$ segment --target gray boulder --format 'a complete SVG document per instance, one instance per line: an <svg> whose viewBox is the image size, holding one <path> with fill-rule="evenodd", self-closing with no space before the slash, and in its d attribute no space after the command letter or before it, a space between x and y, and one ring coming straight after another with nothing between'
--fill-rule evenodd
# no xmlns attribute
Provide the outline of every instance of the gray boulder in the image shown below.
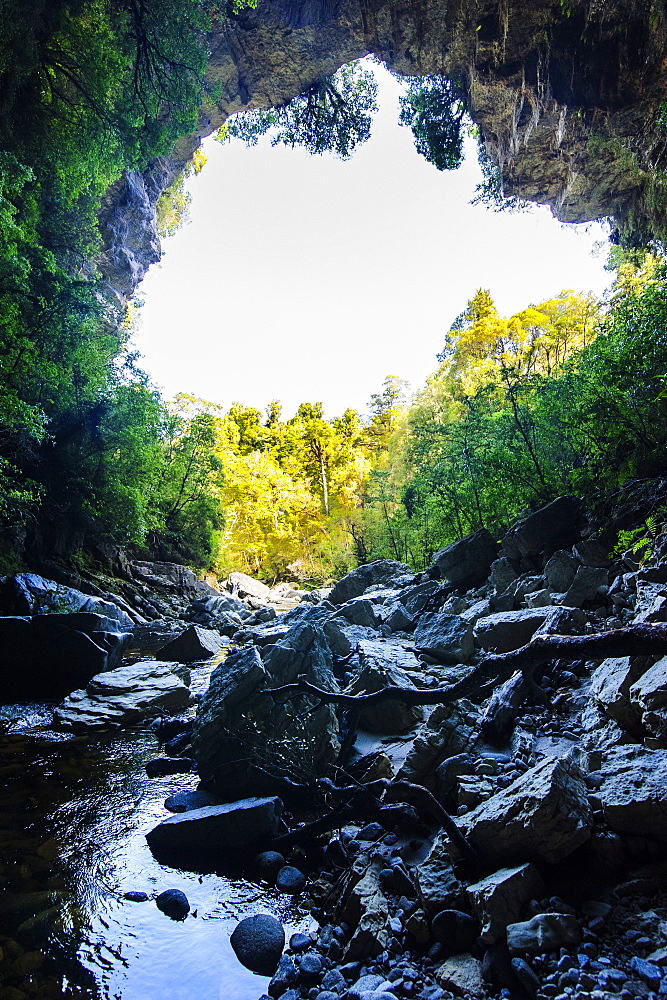
<svg viewBox="0 0 667 1000"><path fill-rule="evenodd" d="M645 662L641 657L621 657L619 658L606 658L595 670L591 679L590 694L594 702L607 717L614 720L625 729L632 731L641 723L642 709L630 701L630 688L641 677Z"/></svg>
<svg viewBox="0 0 667 1000"><path fill-rule="evenodd" d="M642 721L645 728L656 736L662 738L667 737L667 657L663 657L645 672L630 688L629 695L633 707L642 712Z"/></svg>
<svg viewBox="0 0 667 1000"><path fill-rule="evenodd" d="M568 948L578 945L581 941L581 932L577 919L570 914L556 913L541 913L527 921L512 923L507 927L507 942L510 955L541 954L557 950L562 947Z"/></svg>
<svg viewBox="0 0 667 1000"><path fill-rule="evenodd" d="M490 570L489 578L497 595L506 591L509 586L517 579L518 574L510 561L507 557L501 557L493 561Z"/></svg>
<svg viewBox="0 0 667 1000"><path fill-rule="evenodd" d="M220 651L223 645L218 632L193 624L185 630L177 637L159 649L158 653L163 659L181 663L188 663L208 659Z"/></svg>
<svg viewBox="0 0 667 1000"><path fill-rule="evenodd" d="M597 794L601 801L605 819L612 830L637 836L645 835L661 840L667 840L667 806L665 792L667 785L667 750L650 751L633 744L612 748L604 757L600 771L602 781Z"/></svg>
<svg viewBox="0 0 667 1000"><path fill-rule="evenodd" d="M538 629L546 623L552 613L552 609L548 607L541 607L504 612L500 612L480 618L475 624L474 633L475 638L483 649L501 653L516 649L528 643Z"/></svg>
<svg viewBox="0 0 667 1000"><path fill-rule="evenodd" d="M130 565L132 575L136 578L160 589L170 591L183 597L194 598L220 595L219 591L205 582L198 579L192 570L178 563L154 561L133 561Z"/></svg>
<svg viewBox="0 0 667 1000"><path fill-rule="evenodd" d="M378 626L379 620L376 610L376 606L372 601L361 598L354 598L344 604L338 609L337 616L341 616L350 624L374 629Z"/></svg>
<svg viewBox="0 0 667 1000"><path fill-rule="evenodd" d="M502 553L513 559L518 560L525 557L540 556L547 559L558 549L567 549L580 539L581 531L586 523L585 509L581 500L576 497L567 495L559 498L515 524L502 539Z"/></svg>
<svg viewBox="0 0 667 1000"><path fill-rule="evenodd" d="M560 593L567 593L574 580L577 572L581 564L571 553L559 548L549 559L544 568L549 587L553 590Z"/></svg>
<svg viewBox="0 0 667 1000"><path fill-rule="evenodd" d="M380 630L382 635L388 636L396 632L412 632L416 624L416 618L407 611L399 601L390 604L382 618L382 624Z"/></svg>
<svg viewBox="0 0 667 1000"><path fill-rule="evenodd" d="M414 632L414 644L419 650L429 654L446 663L468 663L473 655L474 649L473 626L459 616L440 613L423 613Z"/></svg>
<svg viewBox="0 0 667 1000"><path fill-rule="evenodd" d="M402 563L391 560L376 560L376 561L357 567L336 583L328 597L329 601L335 605L340 605L364 593L368 588L380 583L386 583L397 577L410 573L409 567Z"/></svg>
<svg viewBox="0 0 667 1000"><path fill-rule="evenodd" d="M667 588L664 584L641 580L637 580L636 588L635 616L633 622L638 623L651 623L667 621Z"/></svg>
<svg viewBox="0 0 667 1000"><path fill-rule="evenodd" d="M485 861L504 863L527 860L554 863L569 855L590 837L592 816L587 790L581 770L571 757L547 758L502 790L457 820L460 829Z"/></svg>
<svg viewBox="0 0 667 1000"><path fill-rule="evenodd" d="M152 660L144 660L101 673L92 678L85 689L72 692L54 712L54 726L65 729L82 730L115 728L130 726L149 716L159 713L176 714L186 709L191 701L189 688L182 677L176 674L177 664Z"/></svg>
<svg viewBox="0 0 667 1000"><path fill-rule="evenodd" d="M443 586L440 582L434 581L408 587L400 591L398 597L402 605L410 615L416 616L427 607L434 597L442 591Z"/></svg>
<svg viewBox="0 0 667 1000"><path fill-rule="evenodd" d="M483 582L487 577L498 550L498 545L488 530L483 528L449 545L435 554L433 565L443 580L454 586L466 588Z"/></svg>
<svg viewBox="0 0 667 1000"><path fill-rule="evenodd" d="M233 857L236 852L278 836L284 829L281 799L274 797L252 798L191 810L169 817L146 834L146 839L152 851L164 855L177 855L183 859L195 861L203 857L227 855Z"/></svg>
<svg viewBox="0 0 667 1000"><path fill-rule="evenodd" d="M531 864L524 864L517 867L504 868L468 887L467 894L482 924L481 938L491 945L502 938L508 925L517 921L527 900L539 898L544 894L544 884L536 867Z"/></svg>
<svg viewBox="0 0 667 1000"><path fill-rule="evenodd" d="M579 566L573 581L566 593L557 601L560 605L568 607L581 608L585 602L604 595L606 591L601 589L607 587L609 574L607 569L584 566Z"/></svg>

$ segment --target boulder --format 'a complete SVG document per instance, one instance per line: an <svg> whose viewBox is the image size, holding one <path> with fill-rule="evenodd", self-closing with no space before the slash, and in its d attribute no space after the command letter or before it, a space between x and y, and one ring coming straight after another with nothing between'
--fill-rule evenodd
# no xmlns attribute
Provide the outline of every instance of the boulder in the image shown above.
<svg viewBox="0 0 667 1000"><path fill-rule="evenodd" d="M427 607L436 596L442 592L443 588L442 584L436 581L430 581L430 582L408 587L399 592L398 598L409 615L416 616Z"/></svg>
<svg viewBox="0 0 667 1000"><path fill-rule="evenodd" d="M386 583L397 577L400 577L411 572L407 565L393 560L376 560L376 561L357 567L336 583L328 597L331 603L338 606L364 593L368 588L381 583Z"/></svg>
<svg viewBox="0 0 667 1000"><path fill-rule="evenodd" d="M598 539L590 538L581 541L575 544L572 551L574 555L580 563L586 566L601 568L607 568L612 564L608 554L608 550Z"/></svg>
<svg viewBox="0 0 667 1000"><path fill-rule="evenodd" d="M244 598L251 597L269 603L271 599L271 590L268 586L244 573L235 571L229 574L226 583L227 588L230 589L234 597Z"/></svg>
<svg viewBox="0 0 667 1000"><path fill-rule="evenodd" d="M438 912L444 909L456 909L465 898L465 887L454 872L451 859L447 847L447 840L441 832L436 837L427 857L416 869L421 895L428 910L432 912Z"/></svg>
<svg viewBox="0 0 667 1000"><path fill-rule="evenodd" d="M556 602L565 607L581 608L585 602L606 594L606 590L600 595L601 589L607 587L609 574L607 569L584 566L579 566L573 581L566 593Z"/></svg>
<svg viewBox="0 0 667 1000"><path fill-rule="evenodd" d="M186 663L209 659L221 650L222 644L219 633L193 624L174 639L158 650L161 658L175 662Z"/></svg>
<svg viewBox="0 0 667 1000"><path fill-rule="evenodd" d="M517 579L518 574L510 561L507 557L500 557L491 564L489 578L497 595L506 591L511 584Z"/></svg>
<svg viewBox="0 0 667 1000"><path fill-rule="evenodd" d="M414 643L417 649L435 657L443 662L455 664L469 662L474 651L473 626L459 616L437 612L421 614L414 635Z"/></svg>
<svg viewBox="0 0 667 1000"><path fill-rule="evenodd" d="M118 623L117 631L129 631L136 621L114 602L82 593L81 591L65 586L31 573L0 578L0 614L10 616L31 616L56 613L91 612L112 619ZM141 621L140 615L135 619Z"/></svg>
<svg viewBox="0 0 667 1000"><path fill-rule="evenodd" d="M556 913L541 913L527 921L508 924L507 930L507 942L510 955L541 954L557 950L562 947L568 948L578 945L581 941L581 931L577 919L570 914Z"/></svg>
<svg viewBox="0 0 667 1000"><path fill-rule="evenodd" d="M590 837L592 817L587 790L580 768L571 757L546 758L511 784L457 820L460 830L485 861L504 863L527 860L554 863L569 855Z"/></svg>
<svg viewBox="0 0 667 1000"><path fill-rule="evenodd" d="M116 621L93 612L65 614L45 614L31 618L19 616L0 618L0 647L2 651L2 676L0 701L57 698L88 683L96 674L114 668L121 660L132 639L131 633L118 631L120 627Z"/></svg>
<svg viewBox="0 0 667 1000"><path fill-rule="evenodd" d="M230 943L238 959L243 966L262 976L272 976L277 969L285 943L285 934L281 923L272 914L259 913L246 918L239 922L230 936Z"/></svg>
<svg viewBox="0 0 667 1000"><path fill-rule="evenodd" d="M411 675L407 672L409 668L416 669L417 663L414 654L407 651L394 642L383 640L373 641L361 640L358 644L359 669L349 687L349 691L354 694L362 692L370 693L391 685L406 687L415 687ZM389 699L381 704L364 708L360 719L361 725L371 731L386 734L399 734L407 732L423 719L423 709L419 706L409 706L399 700Z"/></svg>
<svg viewBox="0 0 667 1000"><path fill-rule="evenodd" d="M563 549L558 549L545 564L544 571L549 587L554 591L561 593L566 593L572 585L581 563L569 552Z"/></svg>
<svg viewBox="0 0 667 1000"><path fill-rule="evenodd" d="M544 625L552 613L552 608L542 607L495 613L478 619L474 629L474 636L478 643L486 650L502 653L519 648L529 642L536 631Z"/></svg>
<svg viewBox="0 0 667 1000"><path fill-rule="evenodd" d="M351 624L374 629L378 625L379 621L375 606L372 601L361 598L354 598L342 605L338 610L337 615L342 617Z"/></svg>
<svg viewBox="0 0 667 1000"><path fill-rule="evenodd" d="M167 818L146 834L146 839L152 851L161 855L178 856L182 862L196 861L200 858L230 856L262 841L270 839L284 831L284 825L281 819L282 801L275 797L250 798L228 803L191 810Z"/></svg>
<svg viewBox="0 0 667 1000"><path fill-rule="evenodd" d="M667 588L664 584L641 580L637 580L634 623L651 623L667 621Z"/></svg>
<svg viewBox="0 0 667 1000"><path fill-rule="evenodd" d="M615 721L625 729L632 731L641 723L641 709L630 701L630 688L641 677L646 661L640 657L606 658L594 671L591 679L590 696L604 714Z"/></svg>
<svg viewBox="0 0 667 1000"><path fill-rule="evenodd" d="M468 887L467 894L482 924L481 938L491 945L502 938L508 925L517 921L526 902L531 899L541 898L544 892L544 885L536 867L531 864L524 864L517 867L504 868Z"/></svg>
<svg viewBox="0 0 667 1000"><path fill-rule="evenodd" d="M380 630L383 635L387 636L393 633L398 632L408 633L414 631L416 623L416 618L410 614L402 604L397 601L389 606L387 613L383 618L382 624Z"/></svg>
<svg viewBox="0 0 667 1000"><path fill-rule="evenodd" d="M431 931L434 938L443 945L449 955L468 952L474 947L479 931L479 926L477 920L468 914L459 910L451 909L446 909L440 911L433 916L431 923Z"/></svg>
<svg viewBox="0 0 667 1000"><path fill-rule="evenodd" d="M534 556L541 556L546 560L558 549L567 549L580 539L581 531L587 522L583 502L577 497L567 495L559 498L523 519L513 526L502 539L502 552L511 559L518 559Z"/></svg>
<svg viewBox="0 0 667 1000"><path fill-rule="evenodd" d="M184 614L185 619L204 626L210 626L217 617L229 614L237 616L242 619L247 617L251 614L243 603L229 594L219 594L214 596L202 597L192 602Z"/></svg>
<svg viewBox="0 0 667 1000"><path fill-rule="evenodd" d="M632 707L642 712L642 723L646 730L662 740L667 739L667 657L664 657L643 674L639 680L634 683L630 689L630 698Z"/></svg>
<svg viewBox="0 0 667 1000"><path fill-rule="evenodd" d="M173 813L179 813L210 806L220 804L219 800L208 792L200 789L201 790L184 791L178 792L168 796L164 803L166 809Z"/></svg>
<svg viewBox="0 0 667 1000"><path fill-rule="evenodd" d="M145 660L98 674L91 679L85 689L72 692L54 712L54 724L57 728L80 730L113 728L129 726L157 713L179 713L189 706L191 697L188 686L176 672L177 664L151 660Z"/></svg>
<svg viewBox="0 0 667 1000"><path fill-rule="evenodd" d="M427 721L419 728L412 745L397 774L396 778L426 785L431 791L436 789L436 769L447 758L472 751L481 739L479 710L471 701L461 698L455 702L436 706L430 714Z"/></svg>
<svg viewBox="0 0 667 1000"><path fill-rule="evenodd" d="M173 920L184 920L190 911L190 905L186 895L180 889L168 889L159 894L156 898L156 906Z"/></svg>
<svg viewBox="0 0 667 1000"><path fill-rule="evenodd" d="M467 588L481 583L487 578L492 564L496 558L498 546L493 537L487 529L483 528L449 545L435 554L433 558L433 567L444 581L459 588Z"/></svg>
<svg viewBox="0 0 667 1000"><path fill-rule="evenodd" d="M484 999L487 995L482 973L482 963L476 958L469 954L461 954L449 957L437 970L435 974L436 981L441 988L451 991L455 996Z"/></svg>
<svg viewBox="0 0 667 1000"><path fill-rule="evenodd" d="M650 751L633 744L613 748L605 755L600 770L601 784L596 794L601 802L605 820L613 831L638 836L649 836L659 840L667 840L667 804L665 794L667 786L667 750Z"/></svg>
<svg viewBox="0 0 667 1000"><path fill-rule="evenodd" d="M379 878L379 868L376 864L366 867L362 862L352 870L353 883L345 896L342 914L344 918L354 929L345 954L346 961L352 961L377 956L385 949L389 938L389 911L387 901L381 888Z"/></svg>

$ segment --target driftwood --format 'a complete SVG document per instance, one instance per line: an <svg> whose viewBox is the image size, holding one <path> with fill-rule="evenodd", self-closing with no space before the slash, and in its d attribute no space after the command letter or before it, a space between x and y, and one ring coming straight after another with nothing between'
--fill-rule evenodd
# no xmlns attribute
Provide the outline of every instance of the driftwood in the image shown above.
<svg viewBox="0 0 667 1000"><path fill-rule="evenodd" d="M329 779L320 779L317 783L317 789L325 793L335 804L329 813L276 839L273 843L276 849L290 846L298 842L307 841L315 836L338 828L350 819L376 820L384 825L403 818L414 818L416 809L420 817L425 812L430 813L463 855L473 861L476 857L475 852L463 835L452 818L433 795L424 787L407 781L387 779L380 779L364 784L339 786Z"/></svg>
<svg viewBox="0 0 667 1000"><path fill-rule="evenodd" d="M550 660L586 660L641 655L667 654L667 624L640 624L603 633L582 636L540 635L524 646L511 652L487 655L460 680L445 687L424 689L391 685L368 694L353 694L327 691L317 687L304 679L263 691L278 700L304 695L316 696L323 703L331 703L360 708L394 699L412 706L445 704L478 692L481 685L491 682L499 683L510 677L516 670L520 670L527 681L532 681L533 671Z"/></svg>

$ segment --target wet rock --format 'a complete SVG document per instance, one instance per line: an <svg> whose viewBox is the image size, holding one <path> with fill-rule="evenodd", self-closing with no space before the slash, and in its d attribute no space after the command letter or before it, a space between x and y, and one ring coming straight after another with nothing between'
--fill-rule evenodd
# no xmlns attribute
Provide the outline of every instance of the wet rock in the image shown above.
<svg viewBox="0 0 667 1000"><path fill-rule="evenodd" d="M473 630L471 624L463 620L460 616L440 613L424 613L420 618L414 633L414 643L417 649L435 657L443 662L455 664L469 662L474 650Z"/></svg>
<svg viewBox="0 0 667 1000"><path fill-rule="evenodd" d="M282 996L292 987L296 986L299 977L297 967L292 959L288 956L282 956L279 960L278 967L273 976L269 984L267 992L273 1000L277 1000Z"/></svg>
<svg viewBox="0 0 667 1000"><path fill-rule="evenodd" d="M300 932L296 932L289 938L289 946L292 951L297 952L301 952L306 950L312 946L313 942L309 935Z"/></svg>
<svg viewBox="0 0 667 1000"><path fill-rule="evenodd" d="M219 799L210 793L204 790L194 790L192 791L184 791L172 794L166 799L164 804L166 809L173 813L180 813L192 810L220 804Z"/></svg>
<svg viewBox="0 0 667 1000"><path fill-rule="evenodd" d="M286 864L284 856L278 852L274 851L264 851L257 855L254 860L253 865L258 874L267 881L273 883L280 870L284 868Z"/></svg>
<svg viewBox="0 0 667 1000"><path fill-rule="evenodd" d="M527 921L508 924L507 930L507 941L509 950L511 955L532 954L542 954L563 947L577 946L581 941L581 930L575 917L569 914L555 913L541 913Z"/></svg>
<svg viewBox="0 0 667 1000"><path fill-rule="evenodd" d="M246 918L239 922L232 933L230 943L239 961L247 968L260 975L271 976L276 972L285 944L285 934L281 923L271 914L259 913Z"/></svg>
<svg viewBox="0 0 667 1000"><path fill-rule="evenodd" d="M306 883L306 877L300 870L295 867L287 865L281 868L276 875L275 886L278 890L286 894L295 895L302 891Z"/></svg>
<svg viewBox="0 0 667 1000"><path fill-rule="evenodd" d="M168 889L159 894L156 899L156 906L173 920L184 920L190 911L190 905L186 895L180 889Z"/></svg>
<svg viewBox="0 0 667 1000"><path fill-rule="evenodd" d="M504 868L468 887L467 893L482 924L481 935L482 939L491 944L501 939L508 924L515 923L521 914L524 903L531 899L540 898L544 890L544 885L537 869L531 864L525 864L517 867Z"/></svg>
<svg viewBox="0 0 667 1000"><path fill-rule="evenodd" d="M579 498L567 495L559 498L515 524L502 539L502 552L512 559L519 559L532 556L541 556L547 559L558 549L568 549L579 540L581 531L585 525L586 521L584 506Z"/></svg>
<svg viewBox="0 0 667 1000"><path fill-rule="evenodd" d="M145 765L145 769L146 773L149 778L155 778L175 774L192 772L196 766L196 762L190 758L177 757L173 758L165 757L161 757L148 761Z"/></svg>
<svg viewBox="0 0 667 1000"><path fill-rule="evenodd" d="M633 744L612 748L604 758L600 771L602 782L596 794L600 799L605 819L611 829L617 832L638 835L647 835L662 840L667 839L667 807L665 799L665 788L667 784L667 750L650 751Z"/></svg>
<svg viewBox="0 0 667 1000"><path fill-rule="evenodd" d="M145 660L100 673L91 679L85 689L72 692L54 712L54 725L60 728L80 730L111 728L129 726L157 713L179 713L190 705L191 698L188 686L176 672L179 668L175 664L153 660Z"/></svg>
<svg viewBox="0 0 667 1000"><path fill-rule="evenodd" d="M479 960L468 954L450 956L438 969L435 976L437 984L444 989L449 990L456 996L476 998L484 998L486 994L482 973L482 966Z"/></svg>
<svg viewBox="0 0 667 1000"><path fill-rule="evenodd" d="M160 649L158 653L162 659L183 663L199 661L207 659L219 652L222 647L222 643L218 632L196 625L192 625L179 636Z"/></svg>
<svg viewBox="0 0 667 1000"><path fill-rule="evenodd" d="M310 953L301 957L298 962L299 976L300 980L307 984L316 982L322 975L325 970L325 964L322 958L318 954ZM308 947L312 942L307 938L308 944L303 946ZM307 937L305 934L300 937Z"/></svg>
<svg viewBox="0 0 667 1000"><path fill-rule="evenodd" d="M193 810L168 818L145 835L153 852L173 853L186 858L191 855L194 861L198 855L223 855L227 853L242 850L263 839L274 837L284 830L281 818L282 804L278 798L251 798L216 806Z"/></svg>
<svg viewBox="0 0 667 1000"><path fill-rule="evenodd" d="M592 814L582 773L571 757L546 759L457 821L459 828L486 861L510 862L516 860L544 861L554 863L570 854L590 837Z"/></svg>
<svg viewBox="0 0 667 1000"><path fill-rule="evenodd" d="M468 914L457 910L447 909L438 912L432 919L431 926L433 937L444 945L448 954L458 954L470 951L476 941L479 931L479 926L477 920Z"/></svg>
<svg viewBox="0 0 667 1000"><path fill-rule="evenodd" d="M491 565L496 558L498 546L493 537L486 529L481 529L473 533L435 553L433 558L434 566L443 580L458 587L471 587L483 582L487 578Z"/></svg>
<svg viewBox="0 0 667 1000"><path fill-rule="evenodd" d="M336 583L328 597L329 601L335 605L341 605L352 599L361 595L365 590L377 584L390 582L393 578L402 576L411 572L408 566L399 562L388 560L379 560L357 567Z"/></svg>
<svg viewBox="0 0 667 1000"><path fill-rule="evenodd" d="M131 902L143 902L148 901L150 897L146 892L142 891L135 890L131 890L124 893L123 896L124 899Z"/></svg>
<svg viewBox="0 0 667 1000"><path fill-rule="evenodd" d="M581 563L571 553L559 548L549 559L545 564L544 571L550 588L559 593L567 593L574 580Z"/></svg>

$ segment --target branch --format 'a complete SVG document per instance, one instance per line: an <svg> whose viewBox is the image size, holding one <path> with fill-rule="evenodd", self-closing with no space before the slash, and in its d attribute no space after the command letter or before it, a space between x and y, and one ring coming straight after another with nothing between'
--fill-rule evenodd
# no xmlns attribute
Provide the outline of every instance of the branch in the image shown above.
<svg viewBox="0 0 667 1000"><path fill-rule="evenodd" d="M507 653L487 655L460 680L443 688L421 689L391 685L369 694L354 694L325 691L304 679L263 691L278 700L303 695L316 696L321 702L361 707L378 704L393 699L411 706L445 704L477 692L483 683L506 680L514 671L521 670L527 679L539 665L551 660L590 660L616 657L667 653L667 624L639 624L608 632L584 636L540 635L521 648Z"/></svg>

